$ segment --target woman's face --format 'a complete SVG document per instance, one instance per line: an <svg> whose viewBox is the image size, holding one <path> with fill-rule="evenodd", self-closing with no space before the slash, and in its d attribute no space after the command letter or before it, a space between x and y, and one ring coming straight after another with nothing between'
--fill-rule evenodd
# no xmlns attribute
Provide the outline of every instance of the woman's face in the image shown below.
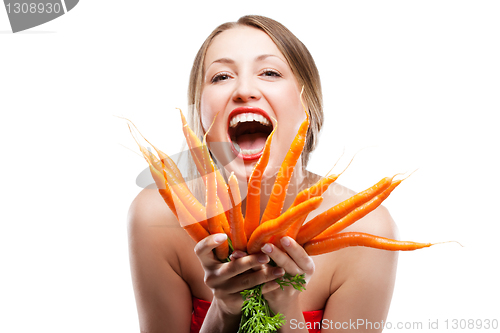
<svg viewBox="0 0 500 333"><path fill-rule="evenodd" d="M206 53L201 101L201 120L206 133L217 115L207 137L207 141L219 160L234 161L225 167L234 172L240 178L248 178L255 164L261 155L267 137L276 125L272 119L276 119L278 125L271 144L271 156L264 177L269 177L276 173L284 158L302 121L307 118L299 98L301 89L286 60L269 36L261 30L250 27L237 27L220 33L212 42ZM219 158L224 149L225 158Z"/></svg>

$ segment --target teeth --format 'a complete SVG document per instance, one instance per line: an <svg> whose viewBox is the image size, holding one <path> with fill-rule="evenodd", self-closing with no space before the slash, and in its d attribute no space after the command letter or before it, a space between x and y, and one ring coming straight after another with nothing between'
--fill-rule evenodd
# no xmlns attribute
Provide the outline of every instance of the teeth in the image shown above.
<svg viewBox="0 0 500 333"><path fill-rule="evenodd" d="M241 150L241 149L237 143L235 142L233 142L233 146L235 147L238 152L242 151Z"/></svg>
<svg viewBox="0 0 500 333"><path fill-rule="evenodd" d="M243 113L235 116L231 119L230 123L230 127L235 127L238 123L243 122L248 122L255 121L259 122L264 125L269 126L272 124L263 116L259 114L253 113Z"/></svg>
<svg viewBox="0 0 500 333"><path fill-rule="evenodd" d="M261 149L254 149L252 150L241 150L241 154L244 155L252 155L260 152L261 151L263 150Z"/></svg>
<svg viewBox="0 0 500 333"><path fill-rule="evenodd" d="M263 149L255 149L247 150L243 149L243 151L236 142L233 142L233 146L235 147L237 151L243 155L252 155L260 152Z"/></svg>

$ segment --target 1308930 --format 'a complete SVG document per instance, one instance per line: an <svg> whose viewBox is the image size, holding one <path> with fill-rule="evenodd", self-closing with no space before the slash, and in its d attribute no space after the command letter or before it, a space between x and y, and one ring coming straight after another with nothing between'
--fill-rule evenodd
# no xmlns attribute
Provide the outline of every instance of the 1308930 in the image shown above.
<svg viewBox="0 0 500 333"><path fill-rule="evenodd" d="M496 319L447 319L444 321L447 329L498 329L499 325L498 324L498 320Z"/></svg>
<svg viewBox="0 0 500 333"><path fill-rule="evenodd" d="M11 13L18 14L34 14L38 13L40 14L45 13L49 14L54 13L60 13L62 9L60 4L58 3L7 3L6 6L7 11L10 15Z"/></svg>

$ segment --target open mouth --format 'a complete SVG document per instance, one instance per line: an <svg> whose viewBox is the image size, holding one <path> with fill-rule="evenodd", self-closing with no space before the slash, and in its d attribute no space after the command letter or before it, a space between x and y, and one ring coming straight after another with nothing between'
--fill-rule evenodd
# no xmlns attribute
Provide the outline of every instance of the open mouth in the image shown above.
<svg viewBox="0 0 500 333"><path fill-rule="evenodd" d="M232 149L234 153L246 160L249 160L259 158L262 153L267 138L273 130L273 125L267 114L262 110L258 108L248 107L241 107L233 110L228 119L228 135L232 145Z"/></svg>

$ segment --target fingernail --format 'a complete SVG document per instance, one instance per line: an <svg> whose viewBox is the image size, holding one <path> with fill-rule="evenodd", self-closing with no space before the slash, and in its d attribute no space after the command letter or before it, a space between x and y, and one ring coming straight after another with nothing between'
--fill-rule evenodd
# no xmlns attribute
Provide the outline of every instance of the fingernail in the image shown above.
<svg viewBox="0 0 500 333"><path fill-rule="evenodd" d="M285 272L283 268L275 268L273 272L274 275L276 276L280 276L284 275Z"/></svg>
<svg viewBox="0 0 500 333"><path fill-rule="evenodd" d="M232 258L237 259L241 258L245 256L245 253L237 250L235 251L231 254L231 256Z"/></svg>
<svg viewBox="0 0 500 333"><path fill-rule="evenodd" d="M267 256L268 255L262 254L258 256L257 260L261 263L267 263L269 261L269 257Z"/></svg>
<svg viewBox="0 0 500 333"><path fill-rule="evenodd" d="M266 244L260 249L264 252L267 253L271 253L272 251L272 246L270 244Z"/></svg>
<svg viewBox="0 0 500 333"><path fill-rule="evenodd" d="M214 238L214 241L217 243L221 243L225 241L227 239L227 235L224 233L219 233L221 234L217 234Z"/></svg>
<svg viewBox="0 0 500 333"><path fill-rule="evenodd" d="M286 247L290 246L291 244L290 239L288 237L285 237L281 238L281 244Z"/></svg>

